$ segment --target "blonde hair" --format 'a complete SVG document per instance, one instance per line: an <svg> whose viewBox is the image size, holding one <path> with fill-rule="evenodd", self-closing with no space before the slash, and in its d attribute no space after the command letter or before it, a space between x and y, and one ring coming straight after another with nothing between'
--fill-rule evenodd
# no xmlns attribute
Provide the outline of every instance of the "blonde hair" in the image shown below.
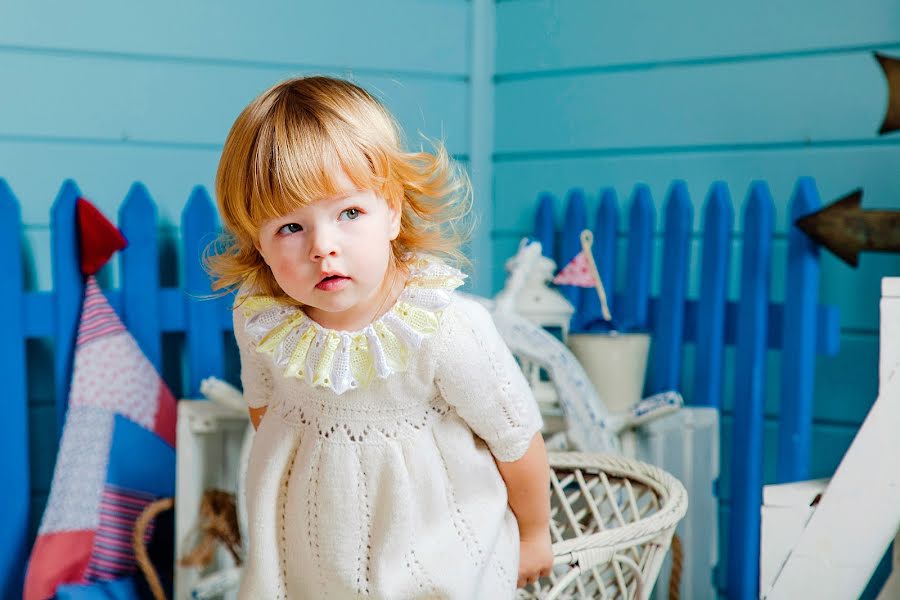
<svg viewBox="0 0 900 600"><path fill-rule="evenodd" d="M262 223L320 199L333 196L341 191L334 176L341 169L357 188L372 190L401 212L400 233L391 245L395 266L401 265L409 253L427 252L460 266L468 263L460 248L469 238L474 223L471 218L472 194L467 173L452 160L442 142L433 142L435 153L404 151L401 129L387 109L364 89L346 80L322 76L293 78L273 86L253 100L236 119L225 142L215 181L217 203L225 231L206 250L203 263L213 279L212 289L230 292L247 281L263 294L286 298L255 245Z"/></svg>

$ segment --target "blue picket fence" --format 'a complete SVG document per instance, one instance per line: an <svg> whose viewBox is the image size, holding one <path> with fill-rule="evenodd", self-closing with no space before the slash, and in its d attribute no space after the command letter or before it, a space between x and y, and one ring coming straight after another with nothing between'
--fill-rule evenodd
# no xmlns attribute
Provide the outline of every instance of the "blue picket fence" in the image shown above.
<svg viewBox="0 0 900 600"><path fill-rule="evenodd" d="M594 257L607 290L613 319L620 329L651 331L652 343L646 384L648 393L682 388L682 351L685 343L695 344L690 404L723 409L725 346L734 346L733 436L729 469L731 477L728 558L726 568L727 596L733 599L758 599L760 510L763 481L763 432L767 350L781 349L779 428L777 455L777 481L808 479L810 464L814 367L816 354L835 355L839 347L839 321L836 307L818 305L819 269L818 247L793 225L789 232L784 302L770 301L770 276L772 261L774 202L765 182L752 183L743 206L739 299L728 300L729 270L734 233L734 210L726 184L713 183L704 202L698 298L688 298L694 208L684 182L673 182L665 199L659 293L651 298L656 216L650 190L642 184L633 189L628 217L625 288L614 294L620 219L615 190L601 190L594 224ZM558 231L554 220L556 199L545 193L538 198L534 233L548 257L565 266L581 249L578 233L588 225L585 193L577 188L568 193L564 221ZM599 330L601 311L597 294L592 289L567 287L562 290L577 309L571 331ZM798 179L790 203L790 221L819 209L820 201L813 179Z"/></svg>
<svg viewBox="0 0 900 600"><path fill-rule="evenodd" d="M9 318L0 337L0 379L7 389L4 419L0 419L0 454L4 461L7 486L0 498L0 511L4 523L0 543L0 598L20 598L28 550L28 531L31 484L29 475L28 404L25 352L26 339L53 338L55 348L53 369L58 439L65 416L74 345L84 285L78 262L75 203L81 194L75 182L65 181L51 209L51 252L53 284L52 292L24 292L21 244L22 228L19 203L4 180L0 178L0 272L11 286L0 297L0 307ZM119 211L118 226L130 244L120 254L120 290L105 290L105 294L156 369L162 371L162 334L179 331L185 333L184 394L197 397L201 379L212 375L222 377L224 368L224 331L231 330L230 298L207 300L201 297L211 293L209 281L200 264L201 250L210 242L218 228L214 206L205 188L195 188L182 213L181 287L167 288L160 287L157 208L142 184L133 184ZM42 365L27 365L33 369L41 369Z"/></svg>
<svg viewBox="0 0 900 600"><path fill-rule="evenodd" d="M759 509L762 480L762 412L766 349L782 348L781 424L778 465L778 480L804 479L809 469L813 367L816 353L835 354L838 346L838 320L835 308L818 306L818 260L816 247L793 228L789 237L786 296L782 304L768 301L773 203L765 184L754 184L745 203L740 301L726 299L733 226L732 204L724 184L712 185L704 210L702 271L699 299L687 299L693 207L684 184L673 184L666 203L660 299L650 297L655 218L650 191L644 186L635 187L628 219L625 287L609 297L616 321L631 329L650 329L654 341L648 383L650 391L680 387L682 346L685 341L696 344L693 404L722 407L724 346L736 347L734 461L732 465L731 557L728 573L729 597L748 598L756 593ZM25 362L26 339L52 338L56 349L53 368L58 431L63 422L83 285L78 262L74 204L81 192L72 180L64 183L51 209L53 291L23 292L22 228L19 203L4 180L0 179L0 271L12 285L0 298L0 307L10 317L0 339L0 376L7 388L5 418L0 421L0 449L8 484L0 502L5 525L0 540L0 597L19 597L26 562L30 496L27 383ZM204 188L194 189L181 216L181 287L160 287L158 224L155 204L142 184L135 183L119 209L118 224L130 245L119 254L120 289L104 292L156 369L162 370L162 334L184 332L184 395L197 396L201 378L224 373L224 332L231 330L229 299L203 300L211 289L198 257L217 229L215 208ZM614 191L604 190L594 225L596 261L605 282L615 281L619 211ZM572 258L579 249L577 234L587 223L584 193L571 193L560 246L559 265ZM536 233L548 253L556 246L551 196L541 197L536 218ZM791 215L798 216L816 210L820 203L813 181L800 179L791 202ZM580 310L576 329L600 315L599 303L589 290L572 289L566 293Z"/></svg>

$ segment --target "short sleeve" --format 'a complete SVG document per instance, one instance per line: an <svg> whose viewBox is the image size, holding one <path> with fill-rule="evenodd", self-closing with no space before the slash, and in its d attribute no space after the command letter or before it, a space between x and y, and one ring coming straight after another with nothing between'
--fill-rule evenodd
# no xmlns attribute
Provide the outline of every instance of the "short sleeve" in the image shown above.
<svg viewBox="0 0 900 600"><path fill-rule="evenodd" d="M268 405L272 395L273 384L272 383L271 372L265 362L265 356L256 351L256 344L249 336L245 326L246 320L241 307L233 309L233 318L234 332L238 348L241 365L241 380L243 391L243 396L248 406L252 408L260 408Z"/></svg>
<svg viewBox="0 0 900 600"><path fill-rule="evenodd" d="M499 333L489 312L474 300L457 297L452 305L446 309L442 322L437 351L436 384L444 398L479 437L485 441L496 459L503 462L516 461L525 454L535 434L541 430L543 424L537 402L521 369Z"/></svg>

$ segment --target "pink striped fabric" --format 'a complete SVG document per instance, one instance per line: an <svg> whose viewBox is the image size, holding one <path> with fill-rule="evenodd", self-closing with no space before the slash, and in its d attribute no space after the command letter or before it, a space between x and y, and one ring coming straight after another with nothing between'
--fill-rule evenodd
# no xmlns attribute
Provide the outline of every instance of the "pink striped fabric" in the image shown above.
<svg viewBox="0 0 900 600"><path fill-rule="evenodd" d="M108 304L95 278L91 275L87 280L81 320L79 326L76 345L80 346L96 338L126 330L117 315Z"/></svg>
<svg viewBox="0 0 900 600"><path fill-rule="evenodd" d="M152 494L144 493L107 484L100 503L100 519L91 556L85 572L85 578L90 581L111 580L133 572L136 566L132 542L132 533L136 519L146 506L156 498ZM151 539L153 531L152 521L144 536L145 543Z"/></svg>

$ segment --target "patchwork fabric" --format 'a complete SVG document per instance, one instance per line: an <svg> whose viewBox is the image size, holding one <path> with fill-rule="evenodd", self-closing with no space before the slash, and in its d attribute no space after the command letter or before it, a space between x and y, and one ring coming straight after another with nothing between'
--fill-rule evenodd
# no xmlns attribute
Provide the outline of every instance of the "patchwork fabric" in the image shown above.
<svg viewBox="0 0 900 600"><path fill-rule="evenodd" d="M111 597L106 593L114 588L120 594L131 588L129 576L137 569L131 542L134 523L145 506L157 498L173 496L175 477L175 399L108 303L93 276L88 278L76 345L68 408L47 505L29 563L23 598L27 600L45 600L50 598Z"/></svg>
<svg viewBox="0 0 900 600"><path fill-rule="evenodd" d="M69 407L56 461L50 492L38 535L53 532L87 530L95 530L98 524L99 507L105 483L110 453L114 415L110 411L88 406Z"/></svg>

